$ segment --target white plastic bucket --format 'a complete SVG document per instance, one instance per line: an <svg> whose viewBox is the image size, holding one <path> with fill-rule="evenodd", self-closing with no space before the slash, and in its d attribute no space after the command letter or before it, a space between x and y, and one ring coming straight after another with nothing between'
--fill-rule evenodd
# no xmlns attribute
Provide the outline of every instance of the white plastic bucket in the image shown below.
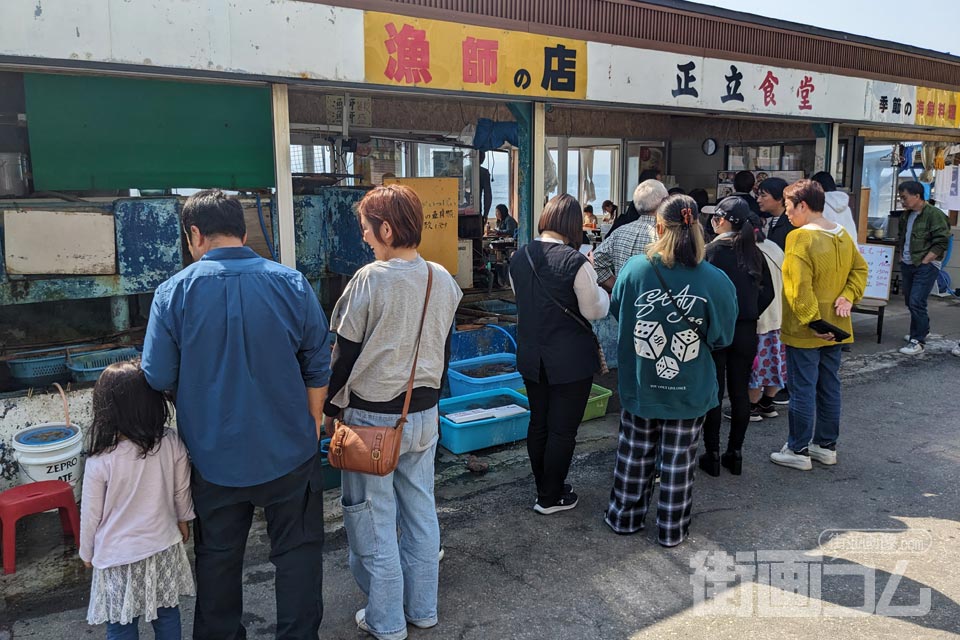
<svg viewBox="0 0 960 640"><path fill-rule="evenodd" d="M75 498L79 501L80 497L83 462L81 455L83 443L82 431L77 425L60 423L45 423L20 430L14 435L13 446L20 469L20 484L49 480L62 480L67 482L73 487Z"/></svg>

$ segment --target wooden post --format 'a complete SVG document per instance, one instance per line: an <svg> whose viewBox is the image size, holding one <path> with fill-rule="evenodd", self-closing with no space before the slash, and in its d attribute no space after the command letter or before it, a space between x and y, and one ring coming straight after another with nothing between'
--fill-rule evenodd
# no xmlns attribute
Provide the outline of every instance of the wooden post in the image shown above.
<svg viewBox="0 0 960 640"><path fill-rule="evenodd" d="M290 130L288 98L288 87L284 84L272 84L272 108L276 191L274 197L272 209L278 220L280 261L285 266L296 268L296 251L290 152Z"/></svg>

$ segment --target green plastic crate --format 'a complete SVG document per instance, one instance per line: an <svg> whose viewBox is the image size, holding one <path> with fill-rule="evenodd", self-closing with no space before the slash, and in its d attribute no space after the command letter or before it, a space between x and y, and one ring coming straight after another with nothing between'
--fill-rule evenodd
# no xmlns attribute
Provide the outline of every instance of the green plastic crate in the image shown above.
<svg viewBox="0 0 960 640"><path fill-rule="evenodd" d="M583 417L581 422L584 422L605 416L609 399L612 395L612 391L593 383L587 404L585 408ZM522 387L516 391L526 396L527 395L526 388Z"/></svg>

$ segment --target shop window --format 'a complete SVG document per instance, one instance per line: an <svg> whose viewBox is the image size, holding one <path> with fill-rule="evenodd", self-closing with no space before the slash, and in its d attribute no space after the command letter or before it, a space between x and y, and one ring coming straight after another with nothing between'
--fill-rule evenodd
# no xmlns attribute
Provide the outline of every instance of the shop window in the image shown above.
<svg viewBox="0 0 960 640"><path fill-rule="evenodd" d="M731 146L727 146L727 170L732 171L748 170L759 171L802 171L806 176L814 172L816 157L816 148L815 143L799 143L795 144L776 144Z"/></svg>
<svg viewBox="0 0 960 640"><path fill-rule="evenodd" d="M597 209L604 200L614 200L619 188L619 163L620 151L619 146L607 145L593 145L566 149L565 164L560 162L559 148L549 148L549 154L554 166L548 167L545 174L547 197L552 197L562 192L577 198L582 205L591 204ZM574 141L580 143L582 139Z"/></svg>

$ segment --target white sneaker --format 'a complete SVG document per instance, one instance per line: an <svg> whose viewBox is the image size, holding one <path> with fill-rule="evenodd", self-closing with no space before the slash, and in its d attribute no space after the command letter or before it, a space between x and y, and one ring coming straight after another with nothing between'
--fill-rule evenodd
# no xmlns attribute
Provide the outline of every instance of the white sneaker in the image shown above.
<svg viewBox="0 0 960 640"><path fill-rule="evenodd" d="M813 469L810 456L796 453L789 449L788 445L785 443L781 450L770 454L771 461L779 465L804 471Z"/></svg>
<svg viewBox="0 0 960 640"><path fill-rule="evenodd" d="M924 346L916 340L911 340L909 344L899 349L899 353L906 355L916 355L922 353L924 350Z"/></svg>
<svg viewBox="0 0 960 640"><path fill-rule="evenodd" d="M821 447L813 443L808 446L808 451L810 458L824 465L835 465L837 462L837 454L835 450L833 450Z"/></svg>
<svg viewBox="0 0 960 640"><path fill-rule="evenodd" d="M365 609L359 609L355 615L355 622L360 630L365 632L372 636L378 640L405 640L407 637L406 629L396 634L392 634L388 636L379 634L373 631L367 624L365 620Z"/></svg>
<svg viewBox="0 0 960 640"><path fill-rule="evenodd" d="M955 356L960 357L960 344L957 345L957 346L952 349L951 354Z"/></svg>
<svg viewBox="0 0 960 640"><path fill-rule="evenodd" d="M905 334L903 340L904 342L909 343L911 339L911 338L910 334Z"/></svg>

